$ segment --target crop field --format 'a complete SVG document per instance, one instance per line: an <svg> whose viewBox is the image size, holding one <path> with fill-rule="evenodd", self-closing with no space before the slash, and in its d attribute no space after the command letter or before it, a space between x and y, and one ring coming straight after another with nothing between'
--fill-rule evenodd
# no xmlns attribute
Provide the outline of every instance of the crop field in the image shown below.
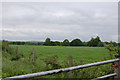
<svg viewBox="0 0 120 80"><path fill-rule="evenodd" d="M59 61L61 61L65 60L68 56L72 56L75 61L83 60L85 63L89 63L97 61L100 61L109 56L109 51L103 47L71 47L55 46L35 46L31 45L33 46L27 45L12 45L12 47L18 47L20 52L27 57L31 53L33 48L35 49L36 54L38 57L39 58L44 59L42 58L46 58L50 56L57 55L59 59Z"/></svg>
<svg viewBox="0 0 120 80"><path fill-rule="evenodd" d="M70 67L68 66L69 65L65 66L69 56L72 56L72 60L75 61L72 63L78 63L73 65L78 65L90 63L94 62L101 61L108 59L109 59L110 55L109 57L109 51L103 47L74 47L52 46L42 46L26 45L9 45L13 48L17 48L18 46L18 50L19 54L23 54L23 57L18 60L14 61L11 61L10 59L11 55L6 53L3 53L3 77L7 77L11 76L22 75L29 73L38 72L54 69L56 68L46 67L45 61L44 63L44 59L48 59L52 56L57 56L57 62L55 62L63 67L61 68L66 67ZM33 66L29 59L31 55L32 50L34 47L34 51L36 58L36 64ZM102 72L101 68L96 72L100 75L97 75L98 76L105 74L112 72L111 71L110 69L106 72L101 73L99 74L100 71ZM111 68L109 67L111 66L107 66L107 67ZM105 71L104 69L103 71Z"/></svg>

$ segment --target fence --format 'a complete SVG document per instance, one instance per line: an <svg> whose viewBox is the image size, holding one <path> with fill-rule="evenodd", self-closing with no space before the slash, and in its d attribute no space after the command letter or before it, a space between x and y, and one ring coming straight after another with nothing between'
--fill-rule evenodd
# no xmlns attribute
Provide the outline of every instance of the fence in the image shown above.
<svg viewBox="0 0 120 80"><path fill-rule="evenodd" d="M9 77L1 80L12 80L25 79L36 77L46 75L54 74L58 73L71 71L74 70L81 69L94 66L105 64L109 63L113 63L114 62L118 67L117 67L116 68L115 73L106 75L104 76L93 79L91 80L97 80L106 78L111 77L115 76L113 77L118 78L120 78L120 70L119 66L118 65L119 65L120 65L120 59L118 58L116 59L110 60L98 62L89 64L82 65L71 67L66 68L62 69L51 70L49 71L35 73L24 75L17 76L11 77Z"/></svg>

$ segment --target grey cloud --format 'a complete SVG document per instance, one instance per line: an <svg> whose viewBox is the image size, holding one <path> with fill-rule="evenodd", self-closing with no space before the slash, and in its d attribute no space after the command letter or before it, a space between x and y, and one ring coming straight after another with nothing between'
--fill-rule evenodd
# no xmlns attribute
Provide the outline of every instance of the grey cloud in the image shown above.
<svg viewBox="0 0 120 80"><path fill-rule="evenodd" d="M3 15L3 25L5 30L6 28L6 31L4 31L4 39L16 40L23 40L21 39L28 40L32 40L30 39L38 40L42 40L46 38L46 37L50 37L54 39L55 40L62 40L66 38L71 39L78 37L85 41L92 37L96 36L97 35L101 36L103 40L104 41L108 40L108 41L112 40L115 41L117 40L112 37L117 35L117 3L96 3L92 2L94 3L4 3L3 6ZM9 32L10 29L18 29L10 32ZM16 34L16 35L16 36L13 36L13 34ZM17 34L20 35L18 37Z"/></svg>

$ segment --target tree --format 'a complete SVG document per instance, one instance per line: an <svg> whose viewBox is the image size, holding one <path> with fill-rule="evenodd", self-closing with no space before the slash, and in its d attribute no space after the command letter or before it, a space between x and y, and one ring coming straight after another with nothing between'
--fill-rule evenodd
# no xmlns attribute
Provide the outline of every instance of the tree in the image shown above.
<svg viewBox="0 0 120 80"><path fill-rule="evenodd" d="M104 47L104 43L103 42L99 42L98 45L98 47Z"/></svg>
<svg viewBox="0 0 120 80"><path fill-rule="evenodd" d="M110 43L114 46L118 46L118 43L110 41Z"/></svg>
<svg viewBox="0 0 120 80"><path fill-rule="evenodd" d="M70 44L68 39L65 39L62 44L62 46L69 46Z"/></svg>
<svg viewBox="0 0 120 80"><path fill-rule="evenodd" d="M45 43L44 41L44 45L49 46L50 46L51 42L50 38L46 38Z"/></svg>
<svg viewBox="0 0 120 80"><path fill-rule="evenodd" d="M83 46L87 46L87 42L83 41L85 42L82 42Z"/></svg>
<svg viewBox="0 0 120 80"><path fill-rule="evenodd" d="M75 39L71 41L70 46L82 46L83 45L81 40L79 39Z"/></svg>
<svg viewBox="0 0 120 80"><path fill-rule="evenodd" d="M38 42L37 45L43 45L45 43L43 42Z"/></svg>
<svg viewBox="0 0 120 80"><path fill-rule="evenodd" d="M54 41L50 41L49 47L50 46L56 46L55 42Z"/></svg>
<svg viewBox="0 0 120 80"><path fill-rule="evenodd" d="M97 36L96 38L92 38L90 39L92 40L88 41L87 45L90 46L95 47L99 46L99 45L101 42L100 38Z"/></svg>
<svg viewBox="0 0 120 80"><path fill-rule="evenodd" d="M98 42L101 42L100 37L98 36L94 39Z"/></svg>
<svg viewBox="0 0 120 80"><path fill-rule="evenodd" d="M60 42L58 41L53 42L55 43L55 46L60 46Z"/></svg>

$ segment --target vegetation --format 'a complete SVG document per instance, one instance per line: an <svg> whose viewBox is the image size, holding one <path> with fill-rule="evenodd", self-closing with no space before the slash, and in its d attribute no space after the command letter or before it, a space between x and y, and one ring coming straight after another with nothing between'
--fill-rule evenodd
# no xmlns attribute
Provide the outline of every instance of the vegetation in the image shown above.
<svg viewBox="0 0 120 80"><path fill-rule="evenodd" d="M98 36L95 38L91 38L90 42L89 40L87 44L89 46L97 47L95 46L100 46L101 41L99 37Z"/></svg>
<svg viewBox="0 0 120 80"><path fill-rule="evenodd" d="M105 48L109 50L110 54L114 53L115 56L118 57L116 56L120 57L120 47L115 45L113 42L109 42L111 43L109 44L110 45L104 44Z"/></svg>
<svg viewBox="0 0 120 80"><path fill-rule="evenodd" d="M81 40L79 39L73 39L75 40L71 41L70 45L73 46L82 46L83 45Z"/></svg>
<svg viewBox="0 0 120 80"><path fill-rule="evenodd" d="M44 43L44 45L49 46L53 43L51 41L50 38L47 38Z"/></svg>
<svg viewBox="0 0 120 80"><path fill-rule="evenodd" d="M17 60L11 60L15 54L11 55L11 54L7 52L3 52L3 73L3 77L7 77L12 76L21 75L29 73L39 72L53 69L64 68L66 67L79 65L93 62L97 62L98 61L110 59L109 56L109 52L108 50L103 48L104 47L72 47L52 46L39 46L21 45L12 45L10 46L13 50L20 49L16 51L20 52L18 53L20 54L24 54ZM81 78L85 78L85 75L88 75L88 73L86 73L86 71L88 72L88 69L90 69L89 72L89 76L86 77L87 78L92 78L100 76L105 74L112 73L111 66L109 65L104 65L106 66L99 67L95 67L81 70L78 70L72 71L72 78L76 77ZM47 76L43 76L39 78L56 78L58 77L63 78L67 77L65 75L70 73L60 73L62 74ZM72 64L70 63L68 57L71 56L72 56ZM97 73L96 75L94 74L92 75L94 68L97 72L95 73ZM78 75L78 74L82 74L80 75L82 76ZM79 73L77 74L75 73ZM10 65L12 66L9 66Z"/></svg>
<svg viewBox="0 0 120 80"><path fill-rule="evenodd" d="M36 42L38 43L30 42L10 42L3 40L2 43L3 44L2 47L3 63L2 70L3 70L2 77L7 77L19 75L23 75L25 74L38 72L55 69L63 68L67 67L80 65L94 62L106 60L115 58L114 55L120 55L120 48L118 44L114 42L101 42L100 38L98 37L94 38L91 39L91 40L87 42L83 42L79 39L75 39L70 42L68 39L66 39L62 42L56 41L51 41L50 37L46 39L45 42ZM92 67L79 70L69 71L71 72L65 72L58 74L48 76L36 77L39 78L81 78L86 78L88 79L97 77L112 73L113 72L112 68L112 64L107 64L105 65ZM42 46L37 46L40 45ZM80 47L83 46L85 47ZM33 78L32 80L34 80Z"/></svg>
<svg viewBox="0 0 120 80"><path fill-rule="evenodd" d="M68 39L65 39L62 44L62 46L70 46L70 43Z"/></svg>
<svg viewBox="0 0 120 80"><path fill-rule="evenodd" d="M9 42L9 44L14 45L39 45L52 46L79 46L92 47L104 47L104 44L107 44L108 45L112 43L114 46L119 46L120 44L120 43L112 42L103 42L101 41L99 36L95 37L97 38L91 38L89 41L85 42L81 41L79 38L75 39L74 39L71 41L70 41L67 39L66 38L63 42L55 41L51 41L51 39L50 38L46 38L45 42L22 42L18 41L14 42L13 40L13 42Z"/></svg>

